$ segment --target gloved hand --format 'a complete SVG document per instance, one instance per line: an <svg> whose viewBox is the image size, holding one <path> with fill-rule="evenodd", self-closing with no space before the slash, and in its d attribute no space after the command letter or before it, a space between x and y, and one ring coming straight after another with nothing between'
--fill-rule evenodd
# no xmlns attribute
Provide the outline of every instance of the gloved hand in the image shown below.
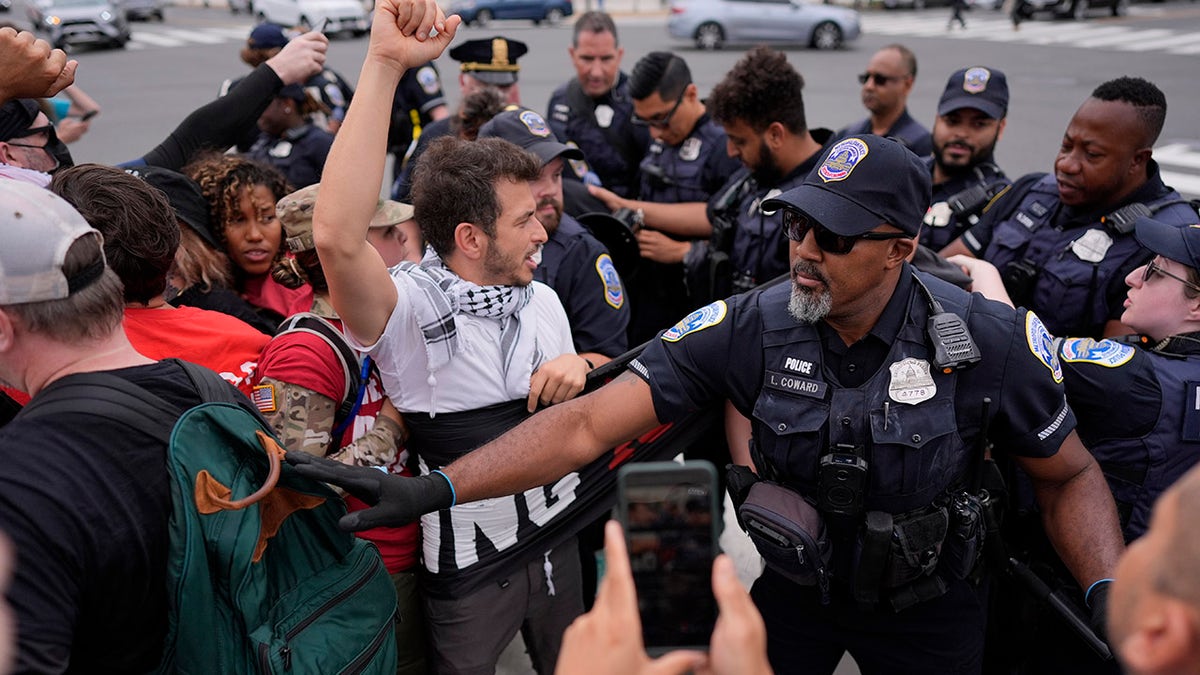
<svg viewBox="0 0 1200 675"><path fill-rule="evenodd" d="M740 508L746 499L752 486L761 479L748 466L728 464L724 467L726 471L726 487L732 503L739 527L745 531L745 526L741 519Z"/></svg>
<svg viewBox="0 0 1200 675"><path fill-rule="evenodd" d="M368 504L371 508L350 513L339 520L339 528L349 531L359 531L381 526L400 526L414 521L423 514L452 506L456 500L450 481L444 475L434 474L417 477L407 477L390 474L373 467L357 467L299 452L287 452L285 459L300 475L340 487L350 494Z"/></svg>
<svg viewBox="0 0 1200 675"><path fill-rule="evenodd" d="M1107 611L1108 595L1112 583L1112 579L1103 579L1093 584L1086 594L1085 601L1090 609L1089 625L1100 639L1108 643L1107 628Z"/></svg>

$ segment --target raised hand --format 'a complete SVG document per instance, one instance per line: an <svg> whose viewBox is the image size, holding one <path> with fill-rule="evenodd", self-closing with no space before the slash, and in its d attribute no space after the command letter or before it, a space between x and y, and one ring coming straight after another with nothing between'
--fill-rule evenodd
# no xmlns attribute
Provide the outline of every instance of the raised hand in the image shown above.
<svg viewBox="0 0 1200 675"><path fill-rule="evenodd" d="M0 70L0 104L10 99L48 97L53 96L74 82L75 73L78 66L77 60L68 60L66 53L60 49L52 49L46 41L37 38L32 32L18 31L10 27L0 28L0 60L5 64Z"/></svg>
<svg viewBox="0 0 1200 675"><path fill-rule="evenodd" d="M391 65L399 70L409 70L437 58L452 41L461 22L461 18L456 15L447 18L435 0L377 0L368 52L368 59L374 59Z"/></svg>

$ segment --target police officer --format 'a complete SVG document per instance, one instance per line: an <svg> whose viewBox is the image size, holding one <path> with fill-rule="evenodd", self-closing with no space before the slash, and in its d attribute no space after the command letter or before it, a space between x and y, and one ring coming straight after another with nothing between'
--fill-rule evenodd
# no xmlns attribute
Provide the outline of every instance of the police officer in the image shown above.
<svg viewBox="0 0 1200 675"><path fill-rule="evenodd" d="M448 117L449 111L441 86L440 75L434 62L430 61L415 69L405 71L398 84L394 95L388 137L388 151L393 157L393 178L399 175L415 148L415 142L432 123Z"/></svg>
<svg viewBox="0 0 1200 675"><path fill-rule="evenodd" d="M1166 115L1166 98L1156 86L1141 78L1123 77L1100 84L1070 119L1051 175L1038 173L1025 176L991 203L977 224L941 252L945 255L963 253L986 259L1000 270L1006 289L1016 304L1039 312L1052 334L1099 338L1132 332L1119 322L1125 292L1124 277L1150 257L1132 236L1133 224L1138 216L1153 214L1156 219L1176 224L1195 223L1196 211L1163 182L1151 154Z"/></svg>
<svg viewBox="0 0 1200 675"><path fill-rule="evenodd" d="M554 90L548 105L548 120L557 137L580 148L584 153L593 176L586 176L588 180L596 181L623 197L635 197L638 189L638 167L649 145L649 136L645 128L632 124L633 105L629 92L628 76L619 69L624 49L619 46L616 27L611 17L603 12L591 11L583 14L575 21L573 43L568 50L578 76Z"/></svg>
<svg viewBox="0 0 1200 675"><path fill-rule="evenodd" d="M498 137L513 143L536 155L543 164L540 178L532 187L537 204L536 216L548 233L548 239L541 249L541 261L534 273L534 279L550 286L559 296L566 311L576 351L594 367L627 351L626 328L629 322L629 310L622 281L606 248L572 217L564 213L562 185L565 160L583 158L580 149L559 143L539 112L519 108L500 113L480 129L479 138Z"/></svg>
<svg viewBox="0 0 1200 675"><path fill-rule="evenodd" d="M891 44L880 49L871 57L866 70L857 77L861 85L861 101L869 113L868 117L838 131L836 138L843 138L849 135L870 133L898 139L917 155L923 157L932 151L931 133L908 113L906 104L917 74L917 61L914 53L903 44Z"/></svg>
<svg viewBox="0 0 1200 675"><path fill-rule="evenodd" d="M648 54L636 63L628 82L634 105L633 123L647 128L653 140L640 166L641 184L638 200L624 198L600 186L588 186L589 192L602 200L610 211L629 210L640 228L636 233L642 260L627 281L634 300L630 342L639 345L703 302L693 302L685 282L683 261L690 247L689 240L708 240L713 230L706 213L707 202L741 165L726 152L727 138L723 129L709 115L699 96L686 61L674 54L660 51Z"/></svg>
<svg viewBox="0 0 1200 675"><path fill-rule="evenodd" d="M462 106L472 94L486 88L494 88L500 95L503 102L509 104L520 104L518 59L529 51L524 42L497 36L492 38L468 40L448 51L451 58L460 62L459 85L462 98L458 111L459 116L463 112ZM453 115L443 115L423 128L402 171L398 171L392 190L393 199L406 200L410 197L412 171L418 157L431 142L441 137L458 134L457 117Z"/></svg>
<svg viewBox="0 0 1200 675"><path fill-rule="evenodd" d="M305 88L295 84L284 86L260 116L258 124L261 131L258 138L247 153L248 158L276 167L285 175L290 185L299 188L319 182L325 161L333 142L333 135L309 121L309 116L323 108Z"/></svg>
<svg viewBox="0 0 1200 675"><path fill-rule="evenodd" d="M994 161L994 149L1005 128L1009 93L1004 73L994 68L975 66L958 70L950 76L939 102L932 133L933 154L925 160L931 171L933 186L932 206L926 215L920 238L921 244L936 251L948 245L975 221L993 197L1011 183Z"/></svg>
<svg viewBox="0 0 1200 675"><path fill-rule="evenodd" d="M1148 527L1153 501L1200 459L1200 409L1197 405L1200 379L1200 225L1181 226L1142 217L1135 224L1135 239L1157 257L1129 273L1123 281L1130 289L1120 321L1140 334L1134 343L1071 337L1058 344L1068 398L1079 419L1079 434L1105 471L1116 500L1127 542L1143 535Z"/></svg>
<svg viewBox="0 0 1200 675"><path fill-rule="evenodd" d="M653 426L725 397L753 420L758 470L777 484L754 483L747 499L807 513L781 530L803 529L811 546L788 548L788 556L767 555L768 566L751 593L766 622L770 663L777 672L832 673L847 650L865 673L978 673L985 621L979 589L964 579L975 565L977 533L973 496L966 489L982 451L984 426L1035 479L1052 538L1082 585L1110 576L1122 546L1115 510L1096 462L1079 442L1060 381L1061 367L1037 316L974 296L915 271L906 262L930 198L929 174L917 158L894 141L868 134L834 143L801 186L766 202L787 216L792 281L711 304L690 315L649 346L620 378L594 393L549 409L443 469L446 478L405 479L305 457L292 457L305 475L337 483L378 504L357 526L409 520L422 511L495 495L511 494L572 470ZM933 315L969 329L976 358L956 359L937 349L946 337L926 330ZM1102 584L1095 603L1102 607L1107 587Z"/></svg>
<svg viewBox="0 0 1200 675"><path fill-rule="evenodd" d="M799 185L819 159L822 143L829 138L829 130L808 128L802 93L804 79L787 61L785 54L760 46L743 57L715 88L707 101L709 111L727 133L729 154L739 159L745 167L734 174L709 202L708 215L714 229L713 240L706 246L694 245L685 259L693 289L707 289L708 300L747 290L784 274L790 268L780 212L761 208L763 200Z"/></svg>

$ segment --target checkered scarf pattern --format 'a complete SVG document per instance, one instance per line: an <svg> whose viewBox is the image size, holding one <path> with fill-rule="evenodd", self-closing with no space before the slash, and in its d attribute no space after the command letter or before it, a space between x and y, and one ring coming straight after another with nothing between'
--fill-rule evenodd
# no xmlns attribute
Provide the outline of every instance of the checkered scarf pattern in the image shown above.
<svg viewBox="0 0 1200 675"><path fill-rule="evenodd" d="M458 348L458 337L455 318L460 312L476 316L499 319L501 327L501 349L504 356L503 371L506 377L521 330L518 314L529 302L533 294L533 286L480 286L463 279L447 269L438 255L429 249L421 263L402 262L391 269L392 275L404 284L425 343L431 377L453 357Z"/></svg>

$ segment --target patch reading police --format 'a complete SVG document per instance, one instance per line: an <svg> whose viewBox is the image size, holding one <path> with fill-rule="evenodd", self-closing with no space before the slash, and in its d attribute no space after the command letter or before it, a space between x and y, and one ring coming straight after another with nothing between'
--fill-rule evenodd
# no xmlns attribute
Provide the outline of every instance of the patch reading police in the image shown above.
<svg viewBox="0 0 1200 675"><path fill-rule="evenodd" d="M849 177L858 164L868 155L869 149L865 142L856 138L849 138L835 144L818 170L819 177L826 183L841 181Z"/></svg>
<svg viewBox="0 0 1200 675"><path fill-rule="evenodd" d="M1102 262L1114 242L1113 238L1104 230L1094 229L1087 232L1070 244L1071 250L1082 262L1097 263Z"/></svg>
<svg viewBox="0 0 1200 675"><path fill-rule="evenodd" d="M963 90L968 93L973 94L978 94L984 92L990 79L991 75L990 71L982 67L974 67L967 70L964 75Z"/></svg>
<svg viewBox="0 0 1200 675"><path fill-rule="evenodd" d="M519 114L519 119L529 131L533 135L539 137L548 137L551 133L545 121L540 114L531 110L525 110Z"/></svg>
<svg viewBox="0 0 1200 675"><path fill-rule="evenodd" d="M718 324L725 318L727 311L727 305L722 299L692 312L682 320L662 334L662 341L676 342L687 335Z"/></svg>
<svg viewBox="0 0 1200 675"><path fill-rule="evenodd" d="M1039 359L1050 371L1056 383L1063 383L1062 368L1053 344L1053 338L1038 317L1031 311L1026 314L1026 331L1027 343L1031 353Z"/></svg>
<svg viewBox="0 0 1200 675"><path fill-rule="evenodd" d="M416 78L423 91L427 94L432 95L439 92L440 86L438 73L430 66L426 66L419 69L416 74Z"/></svg>
<svg viewBox="0 0 1200 675"><path fill-rule="evenodd" d="M595 267L604 286L605 303L617 310L623 306L624 300L622 283L609 254L605 253L599 256L596 261Z"/></svg>
<svg viewBox="0 0 1200 675"><path fill-rule="evenodd" d="M703 143L702 139L694 137L690 137L683 142L680 147L679 154L680 159L684 161L695 161L699 156Z"/></svg>
<svg viewBox="0 0 1200 675"><path fill-rule="evenodd" d="M888 389L890 398L896 402L915 405L923 401L931 399L937 392L937 386L931 374L931 368L928 361L912 357L908 357L890 365L889 369L891 377Z"/></svg>
<svg viewBox="0 0 1200 675"><path fill-rule="evenodd" d="M594 115L597 123L601 128L607 128L611 126L615 113L613 108L606 104L597 105L594 111Z"/></svg>
<svg viewBox="0 0 1200 675"><path fill-rule="evenodd" d="M813 362L793 357L785 357L783 367L786 370L797 373L810 376L814 374L815 365Z"/></svg>
<svg viewBox="0 0 1200 675"><path fill-rule="evenodd" d="M1109 368L1116 368L1130 361L1136 352L1134 347L1107 339L1099 341L1089 338L1067 338L1061 343L1060 356L1063 361L1070 363L1090 363Z"/></svg>
<svg viewBox="0 0 1200 675"><path fill-rule="evenodd" d="M764 386L784 393L795 394L816 398L823 398L828 387L826 382L799 377L786 373L774 371L766 371L764 379Z"/></svg>

